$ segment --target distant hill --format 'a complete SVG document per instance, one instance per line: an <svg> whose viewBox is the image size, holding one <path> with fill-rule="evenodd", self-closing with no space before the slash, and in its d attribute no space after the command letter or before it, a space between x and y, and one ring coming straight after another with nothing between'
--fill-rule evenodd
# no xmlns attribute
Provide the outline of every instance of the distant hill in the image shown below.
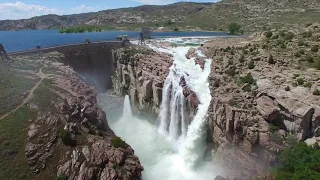
<svg viewBox="0 0 320 180"><path fill-rule="evenodd" d="M163 26L178 27L181 29L216 30L225 30L228 24L232 22L237 22L245 26L246 30L255 30L261 28L266 25L271 26L280 26L312 22L320 22L320 4L319 0L224 0L217 3L202 3L184 2L167 5L155 6L157 5L148 5L136 7L107 10L91 13L57 16L59 15L49 15L34 17L29 19L17 20L8 20L0 21L0 30L13 30L36 29L58 29L62 27L67 27L88 25L115 26L122 29L131 30L136 29L141 26L154 26L152 27Z"/></svg>

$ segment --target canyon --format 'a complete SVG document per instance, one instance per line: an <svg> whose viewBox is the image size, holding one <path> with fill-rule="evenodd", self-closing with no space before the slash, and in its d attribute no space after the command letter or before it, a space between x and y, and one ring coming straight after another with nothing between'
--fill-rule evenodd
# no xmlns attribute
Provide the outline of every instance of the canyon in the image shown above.
<svg viewBox="0 0 320 180"><path fill-rule="evenodd" d="M268 173L268 169L278 164L278 154L296 142L305 142L312 147L319 144L320 113L319 80L319 52L316 47L319 43L319 24L315 23L298 31L270 30L272 36L267 38L266 33L256 33L251 36L242 37L204 38L167 38L147 41L145 46L137 46L137 41L124 45L120 42L89 43L35 50L30 52L12 53L1 59L1 71L3 79L0 83L5 85L1 106L21 107L8 109L9 114L0 113L1 134L11 134L11 136L1 136L1 147L7 150L1 154L7 165L0 177L11 176L18 179L42 179L49 178L82 179L131 179L152 178L155 172L157 178L199 179L248 179ZM114 91L112 95L125 96L123 115L118 122L109 122L99 98L103 92L110 88ZM11 121L18 124L11 125ZM304 44L300 43L303 38Z"/></svg>

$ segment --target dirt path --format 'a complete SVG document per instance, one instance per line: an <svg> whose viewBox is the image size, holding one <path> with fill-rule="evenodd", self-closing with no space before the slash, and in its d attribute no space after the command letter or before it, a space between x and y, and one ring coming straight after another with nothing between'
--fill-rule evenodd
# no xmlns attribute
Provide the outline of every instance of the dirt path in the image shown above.
<svg viewBox="0 0 320 180"><path fill-rule="evenodd" d="M34 92L39 86L45 78L47 78L51 75L53 74L43 74L42 72L42 68L44 67L40 68L38 73L36 74L41 78L30 91L28 95L23 101L20 105L18 105L15 109L0 117L0 121L1 120L5 118L11 114L12 113L16 111L20 108L24 106L33 96Z"/></svg>

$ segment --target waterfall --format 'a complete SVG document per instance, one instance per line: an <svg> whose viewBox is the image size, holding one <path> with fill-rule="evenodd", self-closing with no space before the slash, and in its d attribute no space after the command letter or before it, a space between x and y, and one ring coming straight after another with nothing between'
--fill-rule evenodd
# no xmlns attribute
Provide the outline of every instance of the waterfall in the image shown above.
<svg viewBox="0 0 320 180"><path fill-rule="evenodd" d="M207 111L211 100L208 79L210 72L211 60L204 57L205 63L204 69L201 69L199 65L195 65L194 59L187 59L185 55L188 51L190 47L175 47L161 46L162 41L176 42L184 40L176 39L167 39L158 41L161 42L157 44L157 40L152 40L153 44L147 44L150 48L159 51L173 54L173 64L165 81L162 94L163 98L161 103L157 126L154 126L151 119L133 116L129 96L125 97L123 105L123 113L119 113L119 119L110 122L110 126L116 134L125 140L135 151L135 153L139 158L144 168L143 175L143 179L148 180L202 180L213 179L218 174L219 168L212 162L199 161L203 157L205 149L205 140L206 134L205 123ZM190 106L188 97L185 97L184 91L185 85L193 92L200 102L196 110L190 117ZM114 113L119 108L115 106L114 109L107 108L112 101L110 101L101 95L100 102L106 112L107 116ZM197 51L198 56L203 56Z"/></svg>
<svg viewBox="0 0 320 180"><path fill-rule="evenodd" d="M165 134L176 141L179 145L179 153L189 167L193 166L203 156L205 149L205 138L206 134L205 125L206 115L211 99L209 84L207 80L210 73L211 59L205 59L205 68L202 70L199 65L195 65L194 59L188 59L184 56L188 51L190 47L176 47L173 52L173 57L174 63L170 70L169 74L166 79L164 85L162 103L160 109L159 120L160 122L159 131ZM181 84L181 78L184 78L188 87L195 93L200 102L197 109L195 116L189 120L189 113L186 107L186 101ZM203 57L202 53L198 52L198 56Z"/></svg>
<svg viewBox="0 0 320 180"><path fill-rule="evenodd" d="M124 100L123 113L123 117L126 118L132 118L133 114L132 116L132 110L130 102L130 99L128 95L126 95Z"/></svg>

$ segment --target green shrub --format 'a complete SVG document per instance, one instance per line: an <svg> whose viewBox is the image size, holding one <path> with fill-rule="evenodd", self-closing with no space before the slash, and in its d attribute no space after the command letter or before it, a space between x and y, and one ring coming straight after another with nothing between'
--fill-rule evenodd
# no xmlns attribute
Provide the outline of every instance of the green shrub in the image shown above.
<svg viewBox="0 0 320 180"><path fill-rule="evenodd" d="M320 96L320 90L316 89L313 93L313 95Z"/></svg>
<svg viewBox="0 0 320 180"><path fill-rule="evenodd" d="M269 124L269 131L272 133L274 133L278 131L279 129L279 127L272 124Z"/></svg>
<svg viewBox="0 0 320 180"><path fill-rule="evenodd" d="M270 140L280 145L284 144L283 143L283 140L281 135L277 132L273 132L275 133L270 133Z"/></svg>
<svg viewBox="0 0 320 180"><path fill-rule="evenodd" d="M250 69L254 69L255 65L253 61L250 61L248 65L249 70Z"/></svg>
<svg viewBox="0 0 320 180"><path fill-rule="evenodd" d="M268 31L263 34L268 38L271 38L273 34L271 31Z"/></svg>
<svg viewBox="0 0 320 180"><path fill-rule="evenodd" d="M246 55L250 52L249 51L245 49L243 49L243 54Z"/></svg>
<svg viewBox="0 0 320 180"><path fill-rule="evenodd" d="M304 83L304 79L300 78L298 78L297 81L298 85L303 85Z"/></svg>
<svg viewBox="0 0 320 180"><path fill-rule="evenodd" d="M240 82L243 84L247 83L250 84L254 84L255 82L255 81L251 74L250 73L245 76L241 77L240 78Z"/></svg>
<svg viewBox="0 0 320 180"><path fill-rule="evenodd" d="M280 155L279 159L282 166L278 170L277 168L274 174L276 180L303 180L316 180L320 179L320 152L318 149L310 147L305 143L296 143L291 147L284 150Z"/></svg>
<svg viewBox="0 0 320 180"><path fill-rule="evenodd" d="M319 50L319 46L318 45L314 45L313 47L312 45L311 51L314 52L318 52Z"/></svg>
<svg viewBox="0 0 320 180"><path fill-rule="evenodd" d="M305 53L304 49L300 49L298 52L301 54L305 54Z"/></svg>
<svg viewBox="0 0 320 180"><path fill-rule="evenodd" d="M277 34L271 37L273 38L270 39L278 39L279 37L279 35Z"/></svg>
<svg viewBox="0 0 320 180"><path fill-rule="evenodd" d="M306 61L310 63L313 63L314 61L313 57L309 55L306 55L304 59L304 61Z"/></svg>
<svg viewBox="0 0 320 180"><path fill-rule="evenodd" d="M285 91L290 91L290 87L288 86L286 86L285 89Z"/></svg>
<svg viewBox="0 0 320 180"><path fill-rule="evenodd" d="M244 55L241 55L239 59L240 64L241 63L245 62L245 58Z"/></svg>
<svg viewBox="0 0 320 180"><path fill-rule="evenodd" d="M290 32L286 33L286 35L284 37L285 40L289 40L288 41L293 39L294 35L294 33Z"/></svg>
<svg viewBox="0 0 320 180"><path fill-rule="evenodd" d="M166 24L169 26L173 25L175 23L170 20L168 20Z"/></svg>
<svg viewBox="0 0 320 180"><path fill-rule="evenodd" d="M230 76L234 76L235 74L235 69L233 68L229 68L226 72L226 74Z"/></svg>
<svg viewBox="0 0 320 180"><path fill-rule="evenodd" d="M125 148L126 146L125 140L124 142L120 137L116 137L112 139L111 142L112 146L114 146L116 148L120 147L121 148Z"/></svg>
<svg viewBox="0 0 320 180"><path fill-rule="evenodd" d="M299 142L296 136L290 134L290 136L289 134L286 138L286 142L289 146L293 146L297 143Z"/></svg>
<svg viewBox="0 0 320 180"><path fill-rule="evenodd" d="M305 42L301 40L298 42L298 46L304 46L305 44Z"/></svg>
<svg viewBox="0 0 320 180"><path fill-rule="evenodd" d="M248 85L246 85L241 89L245 92L250 92L252 89L250 84L246 84Z"/></svg>
<svg viewBox="0 0 320 180"><path fill-rule="evenodd" d="M262 44L262 49L268 49L268 45L264 44L263 46Z"/></svg>
<svg viewBox="0 0 320 180"><path fill-rule="evenodd" d="M312 83L310 82L306 82L304 85L304 87L311 88L312 87Z"/></svg>
<svg viewBox="0 0 320 180"><path fill-rule="evenodd" d="M63 143L68 146L76 146L76 142L73 138L72 140L71 134L70 132L63 130L62 130L59 135Z"/></svg>
<svg viewBox="0 0 320 180"><path fill-rule="evenodd" d="M301 75L299 74L294 74L293 73L294 77L299 77Z"/></svg>
<svg viewBox="0 0 320 180"><path fill-rule="evenodd" d="M268 63L271 64L275 64L276 63L272 55L270 55L268 59Z"/></svg>
<svg viewBox="0 0 320 180"><path fill-rule="evenodd" d="M280 46L280 48L285 49L286 48L286 44L283 42Z"/></svg>
<svg viewBox="0 0 320 180"><path fill-rule="evenodd" d="M313 67L317 69L318 70L320 70L320 58L318 59L314 62Z"/></svg>
<svg viewBox="0 0 320 180"><path fill-rule="evenodd" d="M179 28L175 27L177 28L174 28L174 31L177 32L179 31Z"/></svg>
<svg viewBox="0 0 320 180"><path fill-rule="evenodd" d="M239 33L241 29L241 25L237 23L231 23L230 25L229 23L228 29L230 33L231 34L235 34Z"/></svg>
<svg viewBox="0 0 320 180"><path fill-rule="evenodd" d="M299 51L298 51L294 53L294 56L297 57L301 57L301 55Z"/></svg>

